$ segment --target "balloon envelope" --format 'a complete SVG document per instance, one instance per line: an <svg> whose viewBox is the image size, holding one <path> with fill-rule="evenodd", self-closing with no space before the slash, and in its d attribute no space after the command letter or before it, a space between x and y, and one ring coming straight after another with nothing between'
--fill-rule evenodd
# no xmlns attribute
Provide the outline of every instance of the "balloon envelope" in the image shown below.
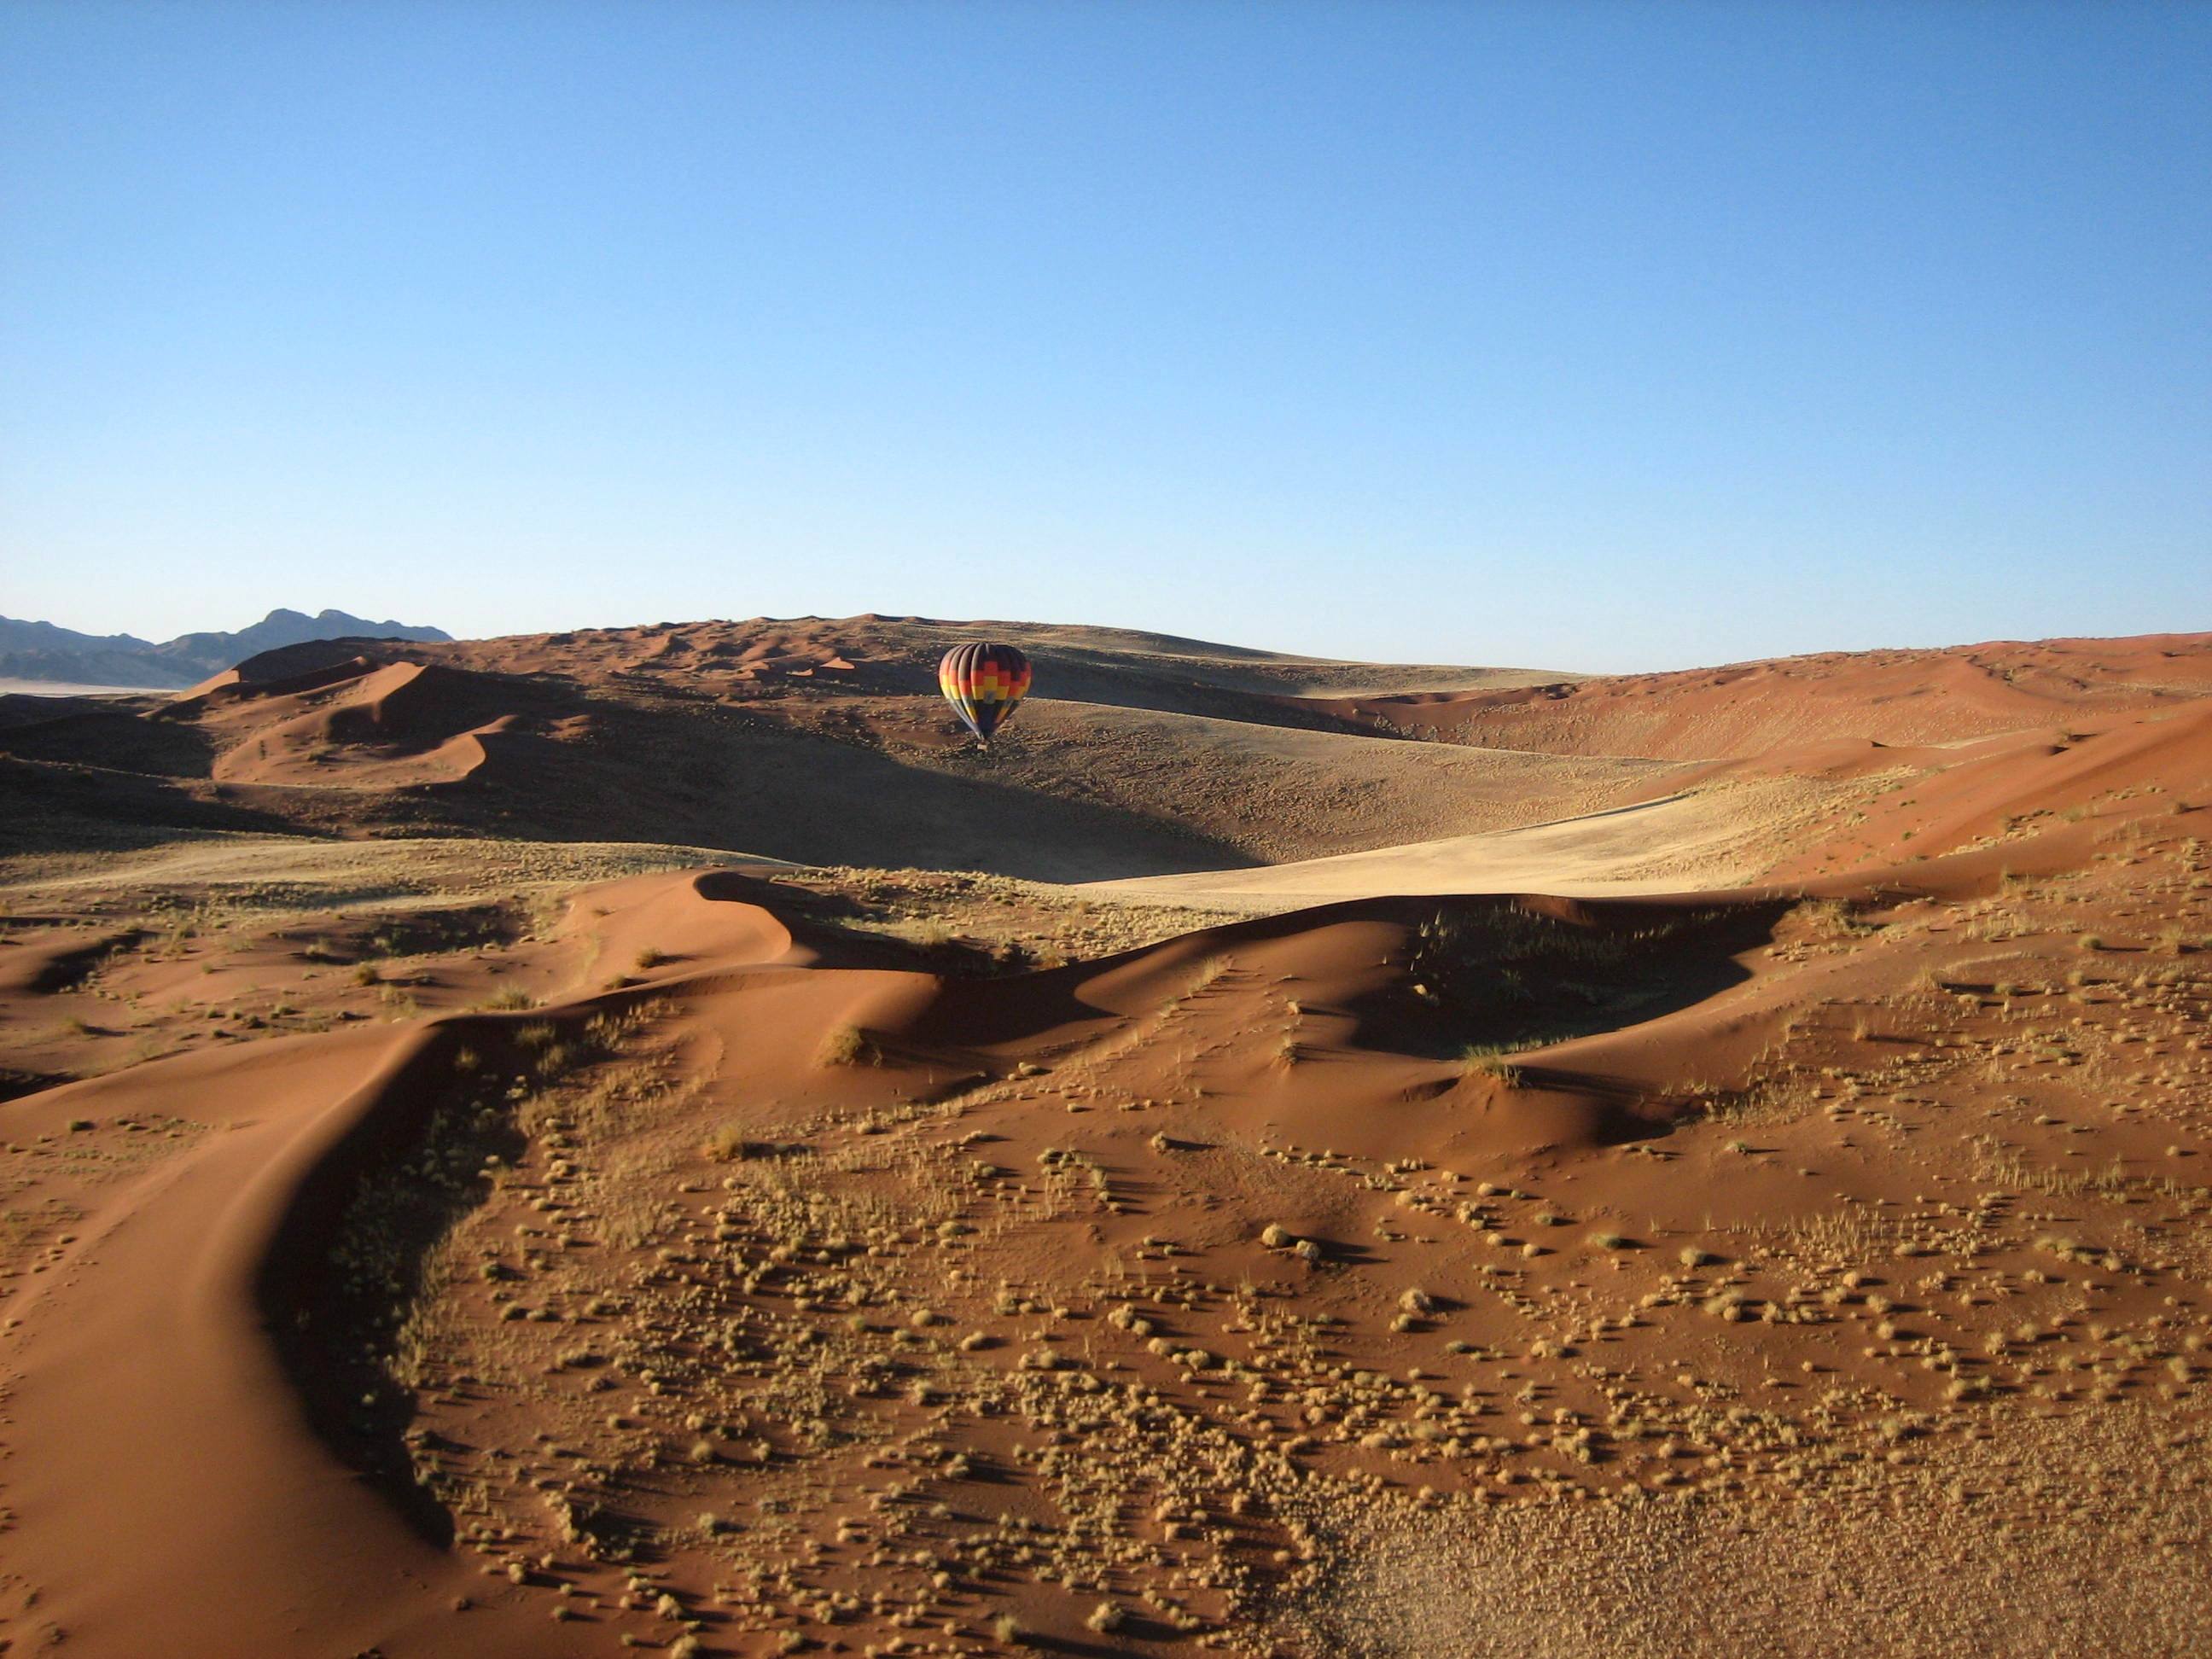
<svg viewBox="0 0 2212 1659"><path fill-rule="evenodd" d="M970 643L954 647L945 653L939 665L939 688L961 720L981 741L987 743L1029 690L1033 671L1024 653L1012 646L996 643Z"/></svg>

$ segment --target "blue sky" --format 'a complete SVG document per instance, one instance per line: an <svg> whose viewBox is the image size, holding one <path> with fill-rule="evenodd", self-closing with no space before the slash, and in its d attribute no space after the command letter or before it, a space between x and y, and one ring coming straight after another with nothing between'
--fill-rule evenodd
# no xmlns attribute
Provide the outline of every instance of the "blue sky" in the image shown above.
<svg viewBox="0 0 2212 1659"><path fill-rule="evenodd" d="M706 617L880 611L1110 623L1334 655L1606 670L1989 637L2212 629L2212 6L1218 4L177 4L0 0L0 613L155 636L325 604L477 634Z"/></svg>

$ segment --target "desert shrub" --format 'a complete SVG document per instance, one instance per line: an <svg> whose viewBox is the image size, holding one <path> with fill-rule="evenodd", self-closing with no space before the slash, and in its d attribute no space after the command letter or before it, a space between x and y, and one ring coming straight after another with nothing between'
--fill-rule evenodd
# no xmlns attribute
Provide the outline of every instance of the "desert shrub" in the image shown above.
<svg viewBox="0 0 2212 1659"><path fill-rule="evenodd" d="M824 1067L857 1064L867 1055L869 1048L866 1037L858 1026L847 1023L831 1027L824 1035L816 1052L816 1062Z"/></svg>
<svg viewBox="0 0 2212 1659"><path fill-rule="evenodd" d="M1522 1079L1522 1068L1504 1057L1516 1050L1510 1045L1489 1044L1469 1044L1462 1050L1460 1061L1462 1075L1468 1078L1489 1077L1510 1088L1517 1086Z"/></svg>
<svg viewBox="0 0 2212 1659"><path fill-rule="evenodd" d="M731 1123L717 1127L701 1142L700 1153L710 1161L724 1163L744 1161L751 1156L752 1146L744 1137L739 1126Z"/></svg>

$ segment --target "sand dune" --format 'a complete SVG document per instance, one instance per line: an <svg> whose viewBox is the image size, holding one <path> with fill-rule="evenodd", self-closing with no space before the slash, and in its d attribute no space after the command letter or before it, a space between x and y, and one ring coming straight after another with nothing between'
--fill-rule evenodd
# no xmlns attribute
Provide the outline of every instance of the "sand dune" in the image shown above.
<svg viewBox="0 0 2212 1659"><path fill-rule="evenodd" d="M467 672L412 661L358 658L337 666L265 684L233 679L185 694L161 712L170 720L193 720L228 743L210 767L212 778L223 783L313 785L325 787L392 788L462 781L487 766L489 746L516 729L524 717L502 709L507 689Z"/></svg>
<svg viewBox="0 0 2212 1659"><path fill-rule="evenodd" d="M1950 749L1831 743L1796 750L1791 762L1764 756L1756 768L1695 773L1686 792L1538 824L1252 868L1096 884L1095 890L1129 898L1251 908L1275 908L1391 894L1548 892L1589 896L1739 886L1770 873L1807 875L1994 842L2039 822L2106 811L2130 815L2129 803L2163 795L2169 811L2212 799L2212 703L2199 702L2146 716L2107 719L2100 730L2067 732L2063 742L2039 732L1968 742ZM1827 827L1848 817L1854 825L1840 834Z"/></svg>
<svg viewBox="0 0 2212 1659"><path fill-rule="evenodd" d="M433 1037L382 1030L180 1061L57 1091L11 1112L11 1134L49 1133L88 1114L158 1134L185 1108L197 1143L150 1178L82 1192L72 1236L39 1290L10 1303L18 1328L10 1376L12 1443L73 1447L72 1455L21 1469L10 1484L10 1504L26 1527L10 1571L40 1588L35 1609L18 1606L28 1628L83 1632L94 1652L281 1652L304 1639L349 1650L403 1635L434 1605L420 1574L435 1558L412 1537L390 1500L349 1479L317 1437L267 1334L256 1287L289 1250L284 1224L346 1138ZM457 1565L437 1576L458 1588Z"/></svg>
<svg viewBox="0 0 2212 1659"><path fill-rule="evenodd" d="M24 769L9 788L34 807L0 834L58 846L119 820L179 827L331 833L460 833L726 844L780 858L872 865L922 864L1060 880L1166 873L1402 842L1470 825L1494 828L1619 800L1650 787L1664 764L1465 750L1385 738L1289 693L1341 672L1431 678L1428 669L1381 670L1086 629L1012 629L1037 653L1045 689L1019 715L1022 741L976 755L937 695L934 664L945 642L982 626L862 619L703 623L446 643L318 642L264 654L163 704L0 724L0 750ZM1511 682L1512 672L1435 671L1449 682Z"/></svg>
<svg viewBox="0 0 2212 1659"><path fill-rule="evenodd" d="M2188 634L2125 639L2002 642L1934 652L1898 651L1826 654L1656 675L1601 677L1506 689L1322 700L1334 712L1400 728L1433 730L1474 744L1556 752L1692 760L1737 757L1828 738L1897 744L1941 743L2092 716L2175 708L2212 690L2212 635Z"/></svg>
<svg viewBox="0 0 2212 1659"><path fill-rule="evenodd" d="M25 810L0 866L0 1637L14 1650L124 1656L884 1653L2179 1653L2212 1639L2192 1568L2212 1538L2209 1203L2212 701L2191 690L2201 641L2071 643L1775 665L1542 699L1462 683L1560 744L1643 743L1627 756L1480 749L1257 715L1294 687L1389 685L1389 675L1101 629L1040 632L1128 700L1042 702L989 768L921 740L916 624L878 618L644 629L247 665L166 708L73 708L0 726ZM1047 864L1079 884L849 862L857 846L956 864L979 802ZM498 837L487 825L725 825L691 844ZM177 829L180 801L228 827Z"/></svg>
<svg viewBox="0 0 2212 1659"><path fill-rule="evenodd" d="M10 1133L52 1136L78 1119L129 1134L185 1118L196 1126L191 1144L84 1207L46 1282L15 1304L21 1367L11 1391L15 1430L31 1444L82 1446L84 1455L17 1482L13 1495L29 1533L16 1567L40 1587L39 1616L111 1650L231 1653L283 1646L310 1617L318 1638L477 1653L589 1650L496 1616L532 1598L508 1591L455 1629L451 1603L486 1588L456 1557L411 1533L387 1499L342 1476L317 1435L315 1399L337 1355L286 1338L300 1312L339 1300L319 1261L343 1237L335 1197L363 1176L363 1163L419 1135L465 1042L487 1053L555 1011L368 1031L185 1059L55 1091L10 1109ZM612 941L660 939L687 967L664 987L683 1000L655 1022L679 1048L710 1038L723 1047L713 1091L820 1096L850 1109L854 1094L896 1103L921 1073L960 1082L975 1058L1052 1054L1142 1021L1218 952L1231 952L1248 996L1291 977L1333 1005L1368 994L1393 977L1373 954L1404 947L1403 922L1358 914L1218 931L1095 969L1069 969L1024 988L1017 1006L921 975L871 972L761 978L761 966L809 961L768 913L732 898L743 878L646 877L593 892L580 906ZM881 1077L824 1077L815 1054L824 1030L858 1021L872 1042L911 1044ZM1542 1132L1607 1138L1603 1102L1577 1104L1571 1090ZM725 1045L733 1024L750 1036L741 1061ZM1272 1063L1258 1054L1222 1061L1231 1072ZM1401 1061L1393 1073L1435 1075L1437 1064ZM147 1565L125 1576L107 1569L118 1557Z"/></svg>

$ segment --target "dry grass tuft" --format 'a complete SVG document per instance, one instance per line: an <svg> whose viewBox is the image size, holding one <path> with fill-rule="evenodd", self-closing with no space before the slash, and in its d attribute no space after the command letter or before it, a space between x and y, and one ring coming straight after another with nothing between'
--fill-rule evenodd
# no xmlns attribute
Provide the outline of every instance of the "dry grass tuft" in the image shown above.
<svg viewBox="0 0 2212 1659"><path fill-rule="evenodd" d="M825 1033L816 1052L816 1064L826 1067L859 1064L871 1054L871 1048L864 1034L858 1026L849 1024L840 1024Z"/></svg>

